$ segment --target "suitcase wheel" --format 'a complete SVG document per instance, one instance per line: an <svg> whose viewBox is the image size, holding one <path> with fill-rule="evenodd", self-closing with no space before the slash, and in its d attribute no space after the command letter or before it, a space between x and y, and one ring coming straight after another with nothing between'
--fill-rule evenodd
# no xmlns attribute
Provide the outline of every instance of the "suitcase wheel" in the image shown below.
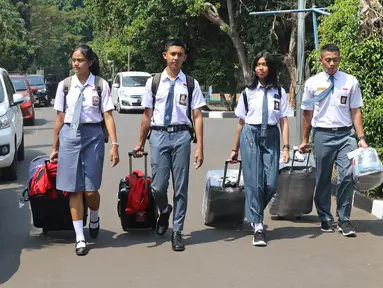
<svg viewBox="0 0 383 288"><path fill-rule="evenodd" d="M45 236L47 235L48 231L46 228L42 228L42 231Z"/></svg>

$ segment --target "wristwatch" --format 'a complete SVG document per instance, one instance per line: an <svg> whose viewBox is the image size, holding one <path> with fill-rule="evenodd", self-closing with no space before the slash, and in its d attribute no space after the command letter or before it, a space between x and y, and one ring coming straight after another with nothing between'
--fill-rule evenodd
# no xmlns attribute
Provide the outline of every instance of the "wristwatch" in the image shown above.
<svg viewBox="0 0 383 288"><path fill-rule="evenodd" d="M362 140L366 140L366 137L364 136L360 136L358 137L357 138L358 142Z"/></svg>
<svg viewBox="0 0 383 288"><path fill-rule="evenodd" d="M290 145L289 144L285 144L284 146L283 144L283 149L286 148L289 150L290 150Z"/></svg>

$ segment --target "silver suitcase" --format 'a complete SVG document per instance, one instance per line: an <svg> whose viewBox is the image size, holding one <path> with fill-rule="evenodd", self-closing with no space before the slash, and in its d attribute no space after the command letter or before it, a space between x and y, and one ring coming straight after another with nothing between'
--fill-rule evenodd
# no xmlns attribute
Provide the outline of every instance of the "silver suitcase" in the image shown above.
<svg viewBox="0 0 383 288"><path fill-rule="evenodd" d="M239 166L239 170L232 169L228 169L228 165L231 161L225 161L225 166L224 170L209 170L207 174L206 188L203 199L202 210L205 225L214 226L227 223L238 224L242 224L244 218L245 198L243 182L241 178L242 164L240 160L238 160Z"/></svg>
<svg viewBox="0 0 383 288"><path fill-rule="evenodd" d="M279 171L278 180L277 192L271 200L269 204L269 211L271 215L278 216L279 218L290 217L295 217L299 218L303 215L311 213L313 206L313 199L315 190L316 174L315 161L310 157L310 153L306 154L304 161L299 161L294 160L297 150L293 150L291 159L289 163L280 163L280 167Z"/></svg>

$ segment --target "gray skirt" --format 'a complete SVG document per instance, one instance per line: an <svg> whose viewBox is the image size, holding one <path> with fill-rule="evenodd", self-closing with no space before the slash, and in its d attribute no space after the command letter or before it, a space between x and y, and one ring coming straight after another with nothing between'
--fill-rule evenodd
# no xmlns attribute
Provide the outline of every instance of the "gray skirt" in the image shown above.
<svg viewBox="0 0 383 288"><path fill-rule="evenodd" d="M63 191L72 192L96 191L101 187L105 146L103 132L100 125L80 125L77 132L72 130L68 124L64 124L59 134L59 144L58 167L57 173L56 188Z"/></svg>

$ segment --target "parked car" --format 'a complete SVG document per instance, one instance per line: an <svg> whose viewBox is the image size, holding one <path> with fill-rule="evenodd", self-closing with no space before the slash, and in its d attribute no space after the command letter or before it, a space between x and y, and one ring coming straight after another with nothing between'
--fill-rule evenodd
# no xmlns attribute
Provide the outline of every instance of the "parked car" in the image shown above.
<svg viewBox="0 0 383 288"><path fill-rule="evenodd" d="M17 179L17 162L24 159L24 133L23 118L20 106L24 101L24 97L20 94L16 94L11 80L6 70L1 68L0 69L0 169L3 179L11 181Z"/></svg>
<svg viewBox="0 0 383 288"><path fill-rule="evenodd" d="M9 74L11 80L15 89L16 93L22 94L24 98L24 102L20 105L22 112L24 123L24 125L34 125L35 117L35 113L32 89L29 85L29 83L27 79L24 75L20 74ZM34 91L36 92L37 90L35 87Z"/></svg>
<svg viewBox="0 0 383 288"><path fill-rule="evenodd" d="M46 83L44 76L37 74L30 74L26 76L29 83L30 87L35 88L36 88L37 92L33 93L33 99L35 104L37 103L40 107L43 103L47 108L50 104L50 99L47 92Z"/></svg>
<svg viewBox="0 0 383 288"><path fill-rule="evenodd" d="M141 105L142 98L145 90L145 86L148 78L150 78L152 74L145 72L135 72L121 72L117 73L113 82L111 92L113 103L117 111L120 113L124 110L141 110L145 109Z"/></svg>

